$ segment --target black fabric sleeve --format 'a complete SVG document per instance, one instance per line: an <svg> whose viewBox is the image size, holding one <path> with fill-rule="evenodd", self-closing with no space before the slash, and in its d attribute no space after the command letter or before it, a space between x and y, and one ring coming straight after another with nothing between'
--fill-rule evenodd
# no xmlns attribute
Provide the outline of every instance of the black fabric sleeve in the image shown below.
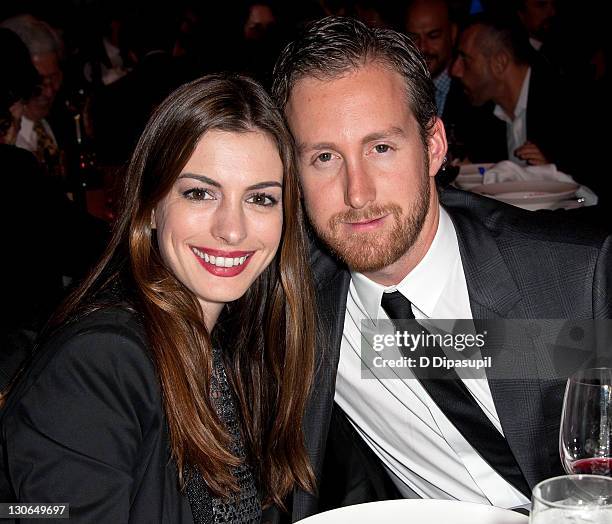
<svg viewBox="0 0 612 524"><path fill-rule="evenodd" d="M138 488L138 472L147 461L145 441L149 432L160 428L159 420L162 415L159 390L153 366L140 339L123 326L111 325L75 334L56 347L53 355L25 388L18 392L21 396L13 402L4 417L2 429L5 447L5 467L17 500L21 502L69 502L71 522L121 523L128 522L131 502Z"/></svg>

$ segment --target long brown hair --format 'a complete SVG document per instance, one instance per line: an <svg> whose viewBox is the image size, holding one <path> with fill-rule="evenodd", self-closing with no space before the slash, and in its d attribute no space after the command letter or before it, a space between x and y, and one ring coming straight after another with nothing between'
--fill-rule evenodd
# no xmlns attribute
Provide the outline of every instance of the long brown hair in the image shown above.
<svg viewBox="0 0 612 524"><path fill-rule="evenodd" d="M161 386L170 435L172 455L178 466L180 485L184 487L186 465L197 467L214 495L228 495L238 487L231 468L240 462L230 451L230 438L217 416L208 394L212 369L211 335L205 328L202 312L195 297L165 266L157 249L151 227L151 213L159 201L168 193L202 137L209 129L241 133L260 130L275 141L284 167L283 196L283 233L277 257L240 299L226 306L231 323L232 343L223 348L226 373L237 398L245 444L255 474L267 502L281 503L295 485L312 492L314 481L304 444L302 419L313 376L314 358L314 302L307 259L307 250L292 139L279 112L261 86L246 77L235 75L211 75L192 82L176 90L162 103L150 119L129 164L123 190L122 209L106 252L83 284L69 298L53 322L56 327L101 306L98 298L103 291L120 284L124 298L142 317Z"/></svg>

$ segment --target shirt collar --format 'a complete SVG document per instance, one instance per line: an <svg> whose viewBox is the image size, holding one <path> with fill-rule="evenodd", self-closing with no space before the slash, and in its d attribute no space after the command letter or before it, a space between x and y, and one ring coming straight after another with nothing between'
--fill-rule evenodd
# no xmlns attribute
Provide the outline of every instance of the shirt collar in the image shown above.
<svg viewBox="0 0 612 524"><path fill-rule="evenodd" d="M434 318L434 309L442 294L450 274L451 265L448 256L457 248L457 241L452 222L447 212L440 206L439 224L431 246L423 258L411 272L397 285L386 287L371 280L361 273L351 272L351 276L357 295L370 319L376 319L381 317L382 309L380 305L383 293L398 290L427 317Z"/></svg>
<svg viewBox="0 0 612 524"><path fill-rule="evenodd" d="M20 132L23 136L27 136L27 137L31 136L31 135L33 131L34 122L25 116L22 115L20 125Z"/></svg>
<svg viewBox="0 0 612 524"><path fill-rule="evenodd" d="M514 110L515 119L524 113L527 109L529 87L531 71L531 67L529 67L523 81L519 97ZM499 105L496 105L494 109L494 115L505 122L511 124L512 120Z"/></svg>
<svg viewBox="0 0 612 524"><path fill-rule="evenodd" d="M444 69L436 78L433 79L434 86L435 84L436 89L440 89L443 86L450 85L451 79L451 78L448 72L448 69Z"/></svg>

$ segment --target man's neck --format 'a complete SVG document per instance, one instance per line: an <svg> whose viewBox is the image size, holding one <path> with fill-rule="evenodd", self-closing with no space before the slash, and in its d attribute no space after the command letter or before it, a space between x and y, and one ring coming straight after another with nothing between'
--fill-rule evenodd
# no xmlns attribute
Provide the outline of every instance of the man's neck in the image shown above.
<svg viewBox="0 0 612 524"><path fill-rule="evenodd" d="M493 101L500 106L512 121L515 117L515 109L520 96L523 84L529 68L528 64L511 64L506 74L505 80L501 85L500 93Z"/></svg>
<svg viewBox="0 0 612 524"><path fill-rule="evenodd" d="M379 271L363 273L367 278L384 286L392 286L401 282L420 262L425 256L430 248L438 228L440 213L438 194L434 186L431 193L429 208L423 227L417 239L413 245L402 257L392 264Z"/></svg>

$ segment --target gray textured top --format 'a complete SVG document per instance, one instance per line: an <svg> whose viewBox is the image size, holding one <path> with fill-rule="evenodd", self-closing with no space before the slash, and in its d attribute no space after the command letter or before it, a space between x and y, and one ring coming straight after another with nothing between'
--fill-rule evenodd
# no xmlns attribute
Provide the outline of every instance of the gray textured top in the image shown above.
<svg viewBox="0 0 612 524"><path fill-rule="evenodd" d="M195 524L218 524L259 523L261 519L261 501L251 469L246 460L246 454L242 440L236 405L226 375L220 350L213 349L213 360L214 370L211 379L211 396L213 404L221 421L225 426L231 438L231 452L244 461L233 469L233 473L238 482L240 491L228 498L218 498L211 495L199 471L194 468L189 468L186 489L186 493L190 503Z"/></svg>

